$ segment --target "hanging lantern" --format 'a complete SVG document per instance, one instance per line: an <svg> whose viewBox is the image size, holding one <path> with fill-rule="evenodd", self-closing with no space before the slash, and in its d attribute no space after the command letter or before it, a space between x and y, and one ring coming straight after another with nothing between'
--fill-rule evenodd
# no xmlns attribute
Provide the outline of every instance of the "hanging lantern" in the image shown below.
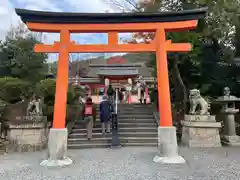
<svg viewBox="0 0 240 180"><path fill-rule="evenodd" d="M132 79L130 78L128 78L128 83L132 85Z"/></svg>
<svg viewBox="0 0 240 180"><path fill-rule="evenodd" d="M105 78L105 86L109 86L109 79L107 78Z"/></svg>
<svg viewBox="0 0 240 180"><path fill-rule="evenodd" d="M79 82L78 81L78 76L76 76L75 79L75 81L73 85L77 86Z"/></svg>

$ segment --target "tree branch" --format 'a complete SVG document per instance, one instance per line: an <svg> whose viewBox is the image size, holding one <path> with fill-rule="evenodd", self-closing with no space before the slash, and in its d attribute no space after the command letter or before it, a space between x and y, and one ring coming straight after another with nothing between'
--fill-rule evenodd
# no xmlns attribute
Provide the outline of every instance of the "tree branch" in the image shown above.
<svg viewBox="0 0 240 180"><path fill-rule="evenodd" d="M140 3L135 2L135 0L108 0L108 4L113 5L115 7L125 10L132 12L132 11L136 12L140 12L142 8L140 4Z"/></svg>

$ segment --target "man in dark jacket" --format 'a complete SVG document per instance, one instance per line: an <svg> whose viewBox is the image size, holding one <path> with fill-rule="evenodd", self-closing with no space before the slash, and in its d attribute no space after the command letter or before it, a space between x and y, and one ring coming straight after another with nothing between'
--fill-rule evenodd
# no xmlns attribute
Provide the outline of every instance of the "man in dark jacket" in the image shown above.
<svg viewBox="0 0 240 180"><path fill-rule="evenodd" d="M95 122L96 118L96 108L92 101L93 100L89 97L88 97L82 111L82 116L84 120L85 122L86 120L87 136L87 137L89 141L92 137L92 133L93 123Z"/></svg>
<svg viewBox="0 0 240 180"><path fill-rule="evenodd" d="M105 127L106 129L106 133L110 133L110 121L113 108L112 104L108 101L107 96L103 96L103 100L100 104L100 117L102 128L102 133L105 134Z"/></svg>
<svg viewBox="0 0 240 180"><path fill-rule="evenodd" d="M114 101L114 96L115 92L111 84L110 84L107 91L108 99L112 104Z"/></svg>

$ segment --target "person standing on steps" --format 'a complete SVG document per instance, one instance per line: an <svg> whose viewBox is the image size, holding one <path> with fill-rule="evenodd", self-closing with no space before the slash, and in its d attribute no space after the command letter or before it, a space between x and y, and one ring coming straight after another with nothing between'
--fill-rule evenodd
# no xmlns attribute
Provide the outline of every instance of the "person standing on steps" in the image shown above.
<svg viewBox="0 0 240 180"><path fill-rule="evenodd" d="M113 109L113 107L112 103L108 100L107 96L103 96L103 100L100 104L100 117L102 129L102 133L105 134L105 132L108 133L110 133L110 122ZM105 130L106 127L106 132Z"/></svg>
<svg viewBox="0 0 240 180"><path fill-rule="evenodd" d="M115 93L113 88L111 84L110 84L107 91L108 99L112 104L114 101L114 95Z"/></svg>
<svg viewBox="0 0 240 180"><path fill-rule="evenodd" d="M82 111L82 115L83 119L86 123L87 134L87 138L89 141L92 137L92 133L93 125L96 119L96 108L92 101L92 99L93 98L89 97L86 99L86 103L85 103Z"/></svg>
<svg viewBox="0 0 240 180"><path fill-rule="evenodd" d="M146 82L144 80L142 76L140 76L137 82L138 93L138 97L141 104L142 104L144 100L144 104L146 104L146 96L145 92L146 94L145 90L146 86Z"/></svg>
<svg viewBox="0 0 240 180"><path fill-rule="evenodd" d="M119 103L121 103L123 99L123 93L122 89L119 89L118 94L118 99Z"/></svg>

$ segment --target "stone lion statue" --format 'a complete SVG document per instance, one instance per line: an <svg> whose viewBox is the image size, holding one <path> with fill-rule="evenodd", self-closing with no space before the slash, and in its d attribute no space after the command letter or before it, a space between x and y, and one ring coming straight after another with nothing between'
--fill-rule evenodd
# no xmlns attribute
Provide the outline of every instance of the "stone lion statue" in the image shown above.
<svg viewBox="0 0 240 180"><path fill-rule="evenodd" d="M37 116L42 116L43 114L42 108L43 106L43 99L39 98L36 98L34 95L30 101L29 101L27 109L27 116L29 116L34 119Z"/></svg>
<svg viewBox="0 0 240 180"><path fill-rule="evenodd" d="M199 90L197 89L192 89L192 91L191 89L189 93L190 109L189 114L194 114L205 115L209 115L209 111L210 107L209 103L202 97ZM200 109L198 112L196 110L199 105Z"/></svg>

